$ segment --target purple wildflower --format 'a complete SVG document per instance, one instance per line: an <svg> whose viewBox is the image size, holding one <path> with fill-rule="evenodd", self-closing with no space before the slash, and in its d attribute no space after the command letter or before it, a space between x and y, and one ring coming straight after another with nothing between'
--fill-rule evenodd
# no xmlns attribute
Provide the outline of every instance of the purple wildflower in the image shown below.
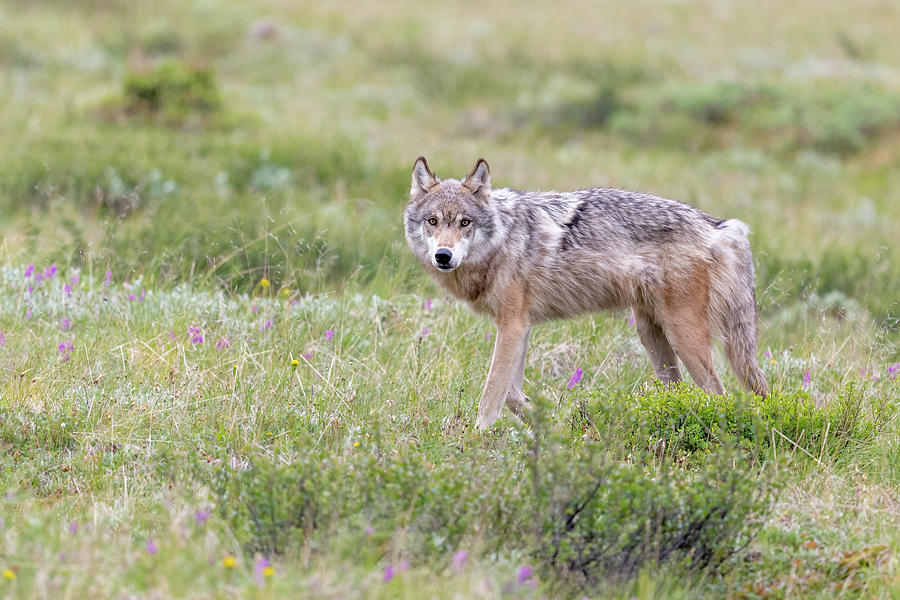
<svg viewBox="0 0 900 600"><path fill-rule="evenodd" d="M140 294L138 298L138 302L143 303L148 292L144 289L142 289Z"/></svg>
<svg viewBox="0 0 900 600"><path fill-rule="evenodd" d="M33 264L29 264L26 268L25 273L25 278L27 278L31 277L34 272L35 268Z"/></svg>
<svg viewBox="0 0 900 600"><path fill-rule="evenodd" d="M580 382L583 373L581 368L577 368L573 374L570 378L568 382L568 389L572 390Z"/></svg>
<svg viewBox="0 0 900 600"><path fill-rule="evenodd" d="M70 285L65 283L64 288L64 292L67 298L71 298L72 289Z"/></svg>
<svg viewBox="0 0 900 600"><path fill-rule="evenodd" d="M29 295L33 295L34 287L35 286L29 285L27 287L27 292Z"/></svg>
<svg viewBox="0 0 900 600"><path fill-rule="evenodd" d="M258 305L252 305L251 308L251 312L256 313L260 312L259 311L259 309Z"/></svg>
<svg viewBox="0 0 900 600"><path fill-rule="evenodd" d="M269 40L278 35L278 25L269 19L263 18L253 22L249 29L249 37L255 41L260 41Z"/></svg>
<svg viewBox="0 0 900 600"><path fill-rule="evenodd" d="M28 308L25 314L25 318L27 319L31 319L33 313L31 308Z"/></svg>
<svg viewBox="0 0 900 600"><path fill-rule="evenodd" d="M211 515L211 510L199 510L195 512L194 516L197 523L202 525L208 520Z"/></svg>
<svg viewBox="0 0 900 600"><path fill-rule="evenodd" d="M270 319L266 319L266 321L261 325L260 326L260 331L264 331L270 329L272 326L272 320Z"/></svg>
<svg viewBox="0 0 900 600"><path fill-rule="evenodd" d="M328 340L332 340L334 336L335 332L332 330L326 330L324 333L325 338Z"/></svg>
<svg viewBox="0 0 900 600"><path fill-rule="evenodd" d="M130 301L134 301L136 300L136 296L132 293L130 293L129 295L128 293L127 299Z"/></svg>
<svg viewBox="0 0 900 600"><path fill-rule="evenodd" d="M454 555L451 563L453 570L458 572L463 570L465 566L467 560L468 554L466 550L458 550Z"/></svg>
<svg viewBox="0 0 900 600"><path fill-rule="evenodd" d="M57 272L57 265L54 263L44 271L43 276L45 279L49 279L55 276Z"/></svg>
<svg viewBox="0 0 900 600"><path fill-rule="evenodd" d="M152 540L153 539L148 539L146 542L145 548L147 553L151 555L155 555L157 552L157 548Z"/></svg>
<svg viewBox="0 0 900 600"><path fill-rule="evenodd" d="M112 271L108 269L105 273L105 277L103 283L104 286L108 286L111 285L112 279Z"/></svg>
<svg viewBox="0 0 900 600"><path fill-rule="evenodd" d="M424 337L430 334L430 328L426 327L424 328L423 328L421 333L422 337Z"/></svg>
<svg viewBox="0 0 900 600"><path fill-rule="evenodd" d="M427 312L431 312L432 306L432 298L431 300L430 298L426 300L425 305L425 311Z"/></svg>
<svg viewBox="0 0 900 600"><path fill-rule="evenodd" d="M394 578L395 574L395 569L390 564L384 568L383 579L384 583L388 583Z"/></svg>
<svg viewBox="0 0 900 600"><path fill-rule="evenodd" d="M772 356L770 351L768 349L764 354L764 358L769 359L771 359Z"/></svg>
<svg viewBox="0 0 900 600"><path fill-rule="evenodd" d="M4 333L1 330L0 333L0 347L5 346L6 341L6 337Z"/></svg>
<svg viewBox="0 0 900 600"><path fill-rule="evenodd" d="M66 317L63 317L60 321L60 329L63 331L68 331L72 326L72 320Z"/></svg>
<svg viewBox="0 0 900 600"><path fill-rule="evenodd" d="M628 325L630 326L634 326L635 324L635 317L632 315L630 318Z"/></svg>
<svg viewBox="0 0 900 600"><path fill-rule="evenodd" d="M271 566L269 561L264 557L260 557L256 562L254 568L254 576L258 583L258 584L263 585L264 581L264 575L266 568Z"/></svg>
<svg viewBox="0 0 900 600"><path fill-rule="evenodd" d="M70 353L74 350L74 342L71 340L67 340L60 343L58 347L58 354L62 357L63 361L68 361L70 357Z"/></svg>
<svg viewBox="0 0 900 600"><path fill-rule="evenodd" d="M405 572L409 570L410 566L410 562L408 560L404 560L399 564L399 569L401 572Z"/></svg>
<svg viewBox="0 0 900 600"><path fill-rule="evenodd" d="M76 273L72 275L71 280L71 286L73 286L77 285L80 281L80 274Z"/></svg>
<svg viewBox="0 0 900 600"><path fill-rule="evenodd" d="M898 362L888 367L888 374L892 378L890 379L895 380L900 372L900 362Z"/></svg>
<svg viewBox="0 0 900 600"><path fill-rule="evenodd" d="M218 351L222 351L230 346L230 338L224 337L218 340L216 344L216 348Z"/></svg>
<svg viewBox="0 0 900 600"><path fill-rule="evenodd" d="M802 387L807 387L811 380L810 370L806 370L803 375L802 383Z"/></svg>
<svg viewBox="0 0 900 600"><path fill-rule="evenodd" d="M369 536L370 536L374 534L374 529L371 525L367 525L364 530L364 533Z"/></svg>
<svg viewBox="0 0 900 600"><path fill-rule="evenodd" d="M304 354L304 358L308 360L312 360L313 356L314 355L310 352L308 352Z"/></svg>
<svg viewBox="0 0 900 600"><path fill-rule="evenodd" d="M190 337L190 344L195 345L202 343L204 339L200 328L198 327L188 326L188 333Z"/></svg>
<svg viewBox="0 0 900 600"><path fill-rule="evenodd" d="M69 532L72 536L76 534L78 530L78 526L77 522L73 521L72 521L69 526Z"/></svg>
<svg viewBox="0 0 900 600"><path fill-rule="evenodd" d="M521 566L517 572L517 580L519 584L523 584L527 582L530 578L533 572L531 568L527 566Z"/></svg>
<svg viewBox="0 0 900 600"><path fill-rule="evenodd" d="M487 332L485 335L485 339L488 340L490 340L492 336L492 334L491 332Z"/></svg>

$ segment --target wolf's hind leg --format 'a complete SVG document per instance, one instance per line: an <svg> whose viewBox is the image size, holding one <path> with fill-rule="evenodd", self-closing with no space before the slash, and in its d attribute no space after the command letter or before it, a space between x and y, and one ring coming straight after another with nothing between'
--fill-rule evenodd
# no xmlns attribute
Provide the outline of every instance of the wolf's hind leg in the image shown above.
<svg viewBox="0 0 900 600"><path fill-rule="evenodd" d="M676 353L697 385L707 392L719 395L726 393L723 385L714 369L712 358L712 345L706 288L703 286L695 291L696 297L680 297L666 304L662 317L665 334Z"/></svg>
<svg viewBox="0 0 900 600"><path fill-rule="evenodd" d="M682 380L675 353L661 326L645 311L635 307L633 311L637 331L641 342L648 354L654 371L658 379L665 385Z"/></svg>
<svg viewBox="0 0 900 600"><path fill-rule="evenodd" d="M518 360L516 364L509 390L507 394L505 402L507 407L521 420L525 421L527 416L531 412L532 407L527 396L523 393L524 372L526 361L528 342L528 338L530 330L527 330L520 345Z"/></svg>

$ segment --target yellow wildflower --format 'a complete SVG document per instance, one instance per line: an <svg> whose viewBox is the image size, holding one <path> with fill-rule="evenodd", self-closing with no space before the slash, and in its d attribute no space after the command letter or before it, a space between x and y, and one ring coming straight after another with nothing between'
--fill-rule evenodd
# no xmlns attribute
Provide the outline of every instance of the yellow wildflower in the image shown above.
<svg viewBox="0 0 900 600"><path fill-rule="evenodd" d="M299 361L298 359L294 359L291 361L292 369L296 369L299 365Z"/></svg>
<svg viewBox="0 0 900 600"><path fill-rule="evenodd" d="M15 572L9 569L5 569L2 573L3 578L10 580L15 580L16 576Z"/></svg>
<svg viewBox="0 0 900 600"><path fill-rule="evenodd" d="M271 566L266 566L263 570L263 576L266 577L272 577L275 573L275 569Z"/></svg>
<svg viewBox="0 0 900 600"><path fill-rule="evenodd" d="M223 566L228 569L232 569L236 567L236 558L231 555L226 555L222 561Z"/></svg>
<svg viewBox="0 0 900 600"><path fill-rule="evenodd" d="M258 285L263 288L268 288L270 284L269 280L267 278L263 278L259 281Z"/></svg>

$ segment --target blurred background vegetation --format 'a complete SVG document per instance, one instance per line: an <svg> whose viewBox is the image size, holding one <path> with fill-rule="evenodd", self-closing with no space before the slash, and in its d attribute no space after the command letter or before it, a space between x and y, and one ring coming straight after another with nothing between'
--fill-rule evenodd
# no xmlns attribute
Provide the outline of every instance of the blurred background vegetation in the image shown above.
<svg viewBox="0 0 900 600"><path fill-rule="evenodd" d="M0 597L509 598L565 597L678 598L895 598L900 584L900 384L900 4L887 0L787 2L733 0L521 3L244 0L0 0L0 512ZM528 428L507 416L489 433L471 430L493 340L491 324L438 291L410 254L401 230L412 162L422 153L441 177L461 177L480 155L490 161L494 185L543 190L612 186L669 196L751 225L761 312L759 357L773 392L767 400L743 395L719 352L714 356L731 396L711 397L690 386L658 388L627 315L613 313L539 326L532 335L525 387L538 410Z"/></svg>
<svg viewBox="0 0 900 600"><path fill-rule="evenodd" d="M896 35L900 5L880 1L819 3L813 12L775 2L656 2L587 4L570 0L523 9L518 3L449 3L425 7L416 2L298 3L274 0L133 3L122 0L3 2L0 6L0 222L6 255L137 277L153 285L187 281L249 292L262 276L281 286L313 292L344 289L350 280L391 292L428 286L405 246L400 226L411 162L426 154L439 176L461 176L479 155L490 160L495 185L529 190L611 186L647 191L689 202L717 216L739 218L752 225L761 307L776 323L812 307L836 315L867 310L881 330L895 337L900 291L900 42Z"/></svg>

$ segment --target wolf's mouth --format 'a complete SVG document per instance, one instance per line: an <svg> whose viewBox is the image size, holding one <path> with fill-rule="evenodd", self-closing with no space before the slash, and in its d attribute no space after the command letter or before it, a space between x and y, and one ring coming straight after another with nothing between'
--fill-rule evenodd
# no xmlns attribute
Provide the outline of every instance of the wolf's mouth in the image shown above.
<svg viewBox="0 0 900 600"><path fill-rule="evenodd" d="M448 265L443 265L439 264L435 266L440 270L443 271L450 271L456 268L454 267L456 266Z"/></svg>

